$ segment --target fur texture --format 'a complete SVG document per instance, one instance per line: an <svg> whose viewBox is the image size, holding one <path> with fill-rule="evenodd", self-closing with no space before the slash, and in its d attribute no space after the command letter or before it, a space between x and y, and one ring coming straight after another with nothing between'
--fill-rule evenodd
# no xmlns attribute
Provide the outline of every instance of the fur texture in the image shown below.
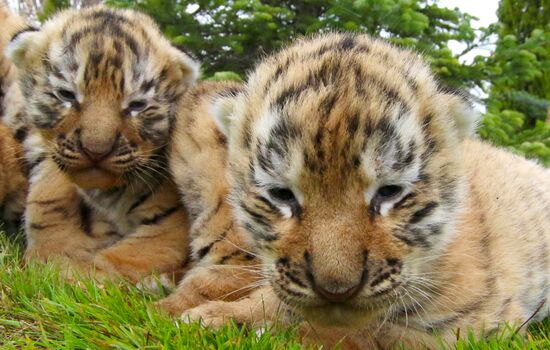
<svg viewBox="0 0 550 350"><path fill-rule="evenodd" d="M30 171L30 189L25 216L25 228L28 240L26 256L62 260L68 267L79 266L87 270L95 269L98 275L121 275L135 282L151 273L176 271L186 264L188 252L187 213L180 203L177 191L169 176L166 152L178 105L182 96L198 75L198 64L186 55L170 45L150 18L138 12L98 7L63 11L50 20L39 30L28 30L17 33L8 45L7 53L19 69L19 89L12 94L19 95L22 108L11 113L13 119L17 119L29 130L25 145Z"/></svg>
<svg viewBox="0 0 550 350"><path fill-rule="evenodd" d="M239 224L247 230L263 263L263 274L268 276L271 285L236 303L211 302L191 310L185 315L217 325L233 317L238 322L260 322L264 316L273 317L281 300L296 318L307 320L302 331L329 345L345 338L344 345L350 348L394 348L403 342L411 348L437 347L437 334L450 344L470 328L478 335L495 332L504 321L517 325L531 318L540 319L548 315L550 232L550 172L535 163L469 138L476 119L466 99L439 87L426 65L416 55L365 35L329 34L302 40L263 61L250 76L245 91L235 98L234 108L216 117L219 125L229 133L229 165L231 176L231 196ZM309 324L317 331L308 333Z"/></svg>
<svg viewBox="0 0 550 350"><path fill-rule="evenodd" d="M160 302L160 306L172 314L180 316L184 311L210 300L223 300L228 301L240 299L260 285L258 261L253 254L245 233L235 224L230 205L226 198L229 189L226 175L227 161L227 139L216 127L212 115L216 113L217 109L243 90L243 86L236 83L221 83L203 82L188 92L179 110L170 151L170 167L185 206L189 210L191 224L190 235L193 267L183 279L174 293L164 300Z"/></svg>
<svg viewBox="0 0 550 350"><path fill-rule="evenodd" d="M25 23L22 18L10 12L4 4L0 2L0 219L7 225L1 228L10 233L17 231L18 225L23 213L28 186L25 171L23 148L20 141L24 136L23 132L15 133L7 126L8 121L5 115L12 101L7 95L10 88L16 81L16 70L14 66L3 54L4 50L8 44L10 36L25 27Z"/></svg>

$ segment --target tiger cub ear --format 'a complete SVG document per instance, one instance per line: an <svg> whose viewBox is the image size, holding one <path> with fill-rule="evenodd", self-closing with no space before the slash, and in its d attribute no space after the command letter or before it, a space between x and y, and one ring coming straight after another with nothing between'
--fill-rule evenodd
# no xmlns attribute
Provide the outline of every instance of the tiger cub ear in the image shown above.
<svg viewBox="0 0 550 350"><path fill-rule="evenodd" d="M480 119L480 114L474 107L472 98L465 91L451 89L447 89L444 91L440 91L439 97L441 102L446 108L454 124L454 128L458 133L461 140L475 135Z"/></svg>
<svg viewBox="0 0 550 350"><path fill-rule="evenodd" d="M171 47L172 52L172 56L176 63L179 67L183 75L186 84L193 85L200 76L200 63L194 59L184 52L174 47Z"/></svg>
<svg viewBox="0 0 550 350"><path fill-rule="evenodd" d="M28 27L24 29L17 32L13 35L11 40L7 46L5 54L18 68L23 68L29 60L32 55L32 51L36 44L40 42L40 33L37 28L32 27Z"/></svg>
<svg viewBox="0 0 550 350"><path fill-rule="evenodd" d="M235 120L235 116L234 114L236 105L240 95L232 95L230 96L220 96L215 99L212 104L211 116L213 117L215 123L218 128L225 136L229 138L231 131L232 126Z"/></svg>

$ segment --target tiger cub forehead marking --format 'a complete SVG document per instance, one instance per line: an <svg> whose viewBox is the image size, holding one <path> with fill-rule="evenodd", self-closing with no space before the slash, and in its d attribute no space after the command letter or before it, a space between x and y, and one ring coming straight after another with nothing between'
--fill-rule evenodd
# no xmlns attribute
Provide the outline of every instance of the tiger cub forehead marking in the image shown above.
<svg viewBox="0 0 550 350"><path fill-rule="evenodd" d="M23 75L23 91L26 97L31 96L33 88L38 84L45 88L62 88L75 92L78 102L83 103L86 99L110 101L124 108L134 99L154 98L160 102L175 104L183 90L180 86L192 84L198 76L199 65L188 56L170 45L151 18L136 11L112 9L100 5L82 10L66 10L50 19L38 32L23 31L13 38L7 52L14 62L30 74ZM44 110L43 114L54 114Z"/></svg>
<svg viewBox="0 0 550 350"><path fill-rule="evenodd" d="M243 138L241 142L244 148L252 147L257 155L259 165L265 170L292 174L292 168L303 167L303 171L319 174L333 184L334 178L343 178L347 172L362 169L368 181L399 176L409 182L417 180L420 174L421 155L430 153L437 140L427 140L426 129L430 123L443 124L431 128L451 129L453 125L446 125L432 117L437 114L449 114L442 106L437 106L440 91L429 70L415 53L397 49L386 43L361 35L337 35L333 34L299 42L262 63L249 79L245 104L239 108Z"/></svg>

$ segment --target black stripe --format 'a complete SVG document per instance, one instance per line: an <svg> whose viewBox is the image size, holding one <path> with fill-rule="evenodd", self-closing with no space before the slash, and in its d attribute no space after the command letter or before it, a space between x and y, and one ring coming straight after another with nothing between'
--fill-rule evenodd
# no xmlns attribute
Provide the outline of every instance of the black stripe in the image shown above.
<svg viewBox="0 0 550 350"><path fill-rule="evenodd" d="M45 129L53 128L57 123L60 117L59 113L55 109L48 105L43 103L39 103L35 106L41 114L33 117L34 121L37 127Z"/></svg>
<svg viewBox="0 0 550 350"><path fill-rule="evenodd" d="M258 230L249 223L245 223L245 229L251 233L255 238L265 241L269 242L273 242L279 238L275 235L269 234Z"/></svg>
<svg viewBox="0 0 550 350"><path fill-rule="evenodd" d="M388 272L387 272L379 274L370 284L370 287L374 287L379 284L390 278L391 274Z"/></svg>
<svg viewBox="0 0 550 350"><path fill-rule="evenodd" d="M152 192L147 192L147 193L139 197L137 201L136 201L132 204L127 212L127 216L129 214L140 205L144 203L152 194Z"/></svg>
<svg viewBox="0 0 550 350"><path fill-rule="evenodd" d="M294 283L303 288L308 288L308 286L302 281L297 277L292 274L288 271L285 271L284 275L290 280Z"/></svg>
<svg viewBox="0 0 550 350"><path fill-rule="evenodd" d="M277 123L270 131L269 139L266 145L267 149L273 150L281 156L285 154L288 147L290 141L301 137L302 135L301 130L292 122L287 118L281 118Z"/></svg>
<svg viewBox="0 0 550 350"><path fill-rule="evenodd" d="M337 45L337 49L344 51L349 51L349 50L354 48L355 46L355 36L351 35L346 35L342 41Z"/></svg>
<svg viewBox="0 0 550 350"><path fill-rule="evenodd" d="M438 207L438 203L434 202L430 202L427 204L421 209L415 212L412 216L409 221L410 224L414 224L419 222L429 215Z"/></svg>
<svg viewBox="0 0 550 350"><path fill-rule="evenodd" d="M295 100L299 98L304 92L306 90L310 87L310 83L306 83L298 86L292 86L289 88L285 90L274 100L273 105L277 107L282 107L290 100Z"/></svg>
<svg viewBox="0 0 550 350"><path fill-rule="evenodd" d="M394 233L394 236L405 243L406 245L410 246L415 247L419 246L424 248L428 248L432 245L430 243L426 241L425 237L418 235L414 237L412 237L406 236L400 233Z"/></svg>
<svg viewBox="0 0 550 350"><path fill-rule="evenodd" d="M197 253L198 260L202 260L210 251L213 246L215 242L216 241L212 242L206 246L198 250Z"/></svg>
<svg viewBox="0 0 550 350"><path fill-rule="evenodd" d="M91 209L86 203L82 202L81 201L80 208L80 213L81 227L85 233L89 236L90 236L92 231L91 226L92 225L91 218Z"/></svg>
<svg viewBox="0 0 550 350"><path fill-rule="evenodd" d="M286 293L291 295L295 297L302 297L306 296L304 294L300 292L294 291L285 286L286 285L280 284L276 284L276 286L283 290Z"/></svg>
<svg viewBox="0 0 550 350"><path fill-rule="evenodd" d="M402 261L400 259L396 258L386 258L386 263L390 266L395 266L402 267Z"/></svg>
<svg viewBox="0 0 550 350"><path fill-rule="evenodd" d="M279 209L274 205L266 198L260 195L256 195L256 197L255 198L260 201L264 204L272 211L276 213L280 212L279 211Z"/></svg>
<svg viewBox="0 0 550 350"><path fill-rule="evenodd" d="M406 207L405 204L406 202L415 198L417 194L413 192L410 193L406 195L393 206L394 209L405 208L415 204L417 203L414 201L408 205Z"/></svg>
<svg viewBox="0 0 550 350"><path fill-rule="evenodd" d="M328 118L328 117L331 113L333 108L337 101L339 96L336 92L334 92L325 97L319 104L319 109L321 113L322 111L322 117L324 118Z"/></svg>
<svg viewBox="0 0 550 350"><path fill-rule="evenodd" d="M224 264L230 259L239 255L243 253L242 251L234 251L234 252L228 255L226 255L220 258L220 259L218 262L218 264L222 265Z"/></svg>
<svg viewBox="0 0 550 350"><path fill-rule="evenodd" d="M315 284L315 279L313 274L312 267L311 257L308 251L306 250L303 255L305 263L305 274L307 279L312 286L316 285Z"/></svg>
<svg viewBox="0 0 550 350"><path fill-rule="evenodd" d="M18 36L26 32L35 32L40 30L36 28L31 26L29 26L25 28L18 31L14 34L12 36L10 40L10 41L14 41Z"/></svg>
<svg viewBox="0 0 550 350"><path fill-rule="evenodd" d="M382 136L385 141L394 139L394 138L396 134L395 128L386 118L382 118L379 122L376 128L377 131L381 132Z"/></svg>
<svg viewBox="0 0 550 350"><path fill-rule="evenodd" d="M46 228L54 227L59 225L59 223L44 224L36 223L31 223L30 226L30 228L38 230L48 229Z"/></svg>
<svg viewBox="0 0 550 350"><path fill-rule="evenodd" d="M266 147L263 147L259 144L258 151L256 158L260 167L264 170L264 171L269 172L273 169L273 165L269 152ZM273 147L273 145L270 146Z"/></svg>
<svg viewBox="0 0 550 350"><path fill-rule="evenodd" d="M218 235L218 237L206 246L203 246L205 247L199 249L196 254L199 261L203 259L210 251L214 245L215 244L219 242L224 240L228 233L233 227L233 222L226 227L222 233ZM201 233L198 229L194 231L198 231L195 235L200 237ZM204 224L203 227L205 226Z"/></svg>
<svg viewBox="0 0 550 350"><path fill-rule="evenodd" d="M150 218L142 220L140 224L143 225L152 225L157 224L163 219L169 216L178 210L181 206L182 205L178 205L173 207L169 208L162 212L157 214Z"/></svg>
<svg viewBox="0 0 550 350"><path fill-rule="evenodd" d="M249 208L243 203L240 204L242 208L255 222L256 223L268 228L272 226L270 226L268 218L263 215L260 214L253 211Z"/></svg>

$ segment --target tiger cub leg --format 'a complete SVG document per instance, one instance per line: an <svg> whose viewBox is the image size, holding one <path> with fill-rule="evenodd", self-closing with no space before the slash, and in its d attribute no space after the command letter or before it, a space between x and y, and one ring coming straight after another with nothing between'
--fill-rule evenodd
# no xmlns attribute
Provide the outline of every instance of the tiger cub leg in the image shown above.
<svg viewBox="0 0 550 350"><path fill-rule="evenodd" d="M96 269L103 271L108 274L118 274L133 282L140 282L145 277L154 273L163 274L164 278L172 276L166 284L171 285L182 272L187 262L189 249L188 236L189 227L187 212L180 203L177 191L168 183L163 185L151 196L131 212L132 220L138 222L137 228L115 244L98 252L93 260Z"/></svg>
<svg viewBox="0 0 550 350"><path fill-rule="evenodd" d="M159 302L159 306L173 315L179 316L186 310L212 300L234 301L242 298L258 288L261 279L260 266L245 239L244 233L233 224L233 219L230 206L224 203L212 214L207 216L208 219L201 224L199 219L199 227L193 230L193 259L196 264L183 279L174 293Z"/></svg>
<svg viewBox="0 0 550 350"><path fill-rule="evenodd" d="M186 311L181 315L181 319L188 322L193 322L200 321L203 325L215 328L219 328L232 321L238 324L245 324L251 327L256 328L270 324L276 321L286 321L290 315L290 311L289 307L282 303L273 290L271 286L267 285L260 288L256 289L248 295L236 301L224 301L216 300L207 302L190 309Z"/></svg>
<svg viewBox="0 0 550 350"><path fill-rule="evenodd" d="M27 248L25 254L25 259L56 260L68 272L75 269L89 271L96 251L115 242L118 238L106 222L102 222L80 198L74 185L57 167L51 160L43 160L33 172L25 212L25 230L27 241Z"/></svg>

